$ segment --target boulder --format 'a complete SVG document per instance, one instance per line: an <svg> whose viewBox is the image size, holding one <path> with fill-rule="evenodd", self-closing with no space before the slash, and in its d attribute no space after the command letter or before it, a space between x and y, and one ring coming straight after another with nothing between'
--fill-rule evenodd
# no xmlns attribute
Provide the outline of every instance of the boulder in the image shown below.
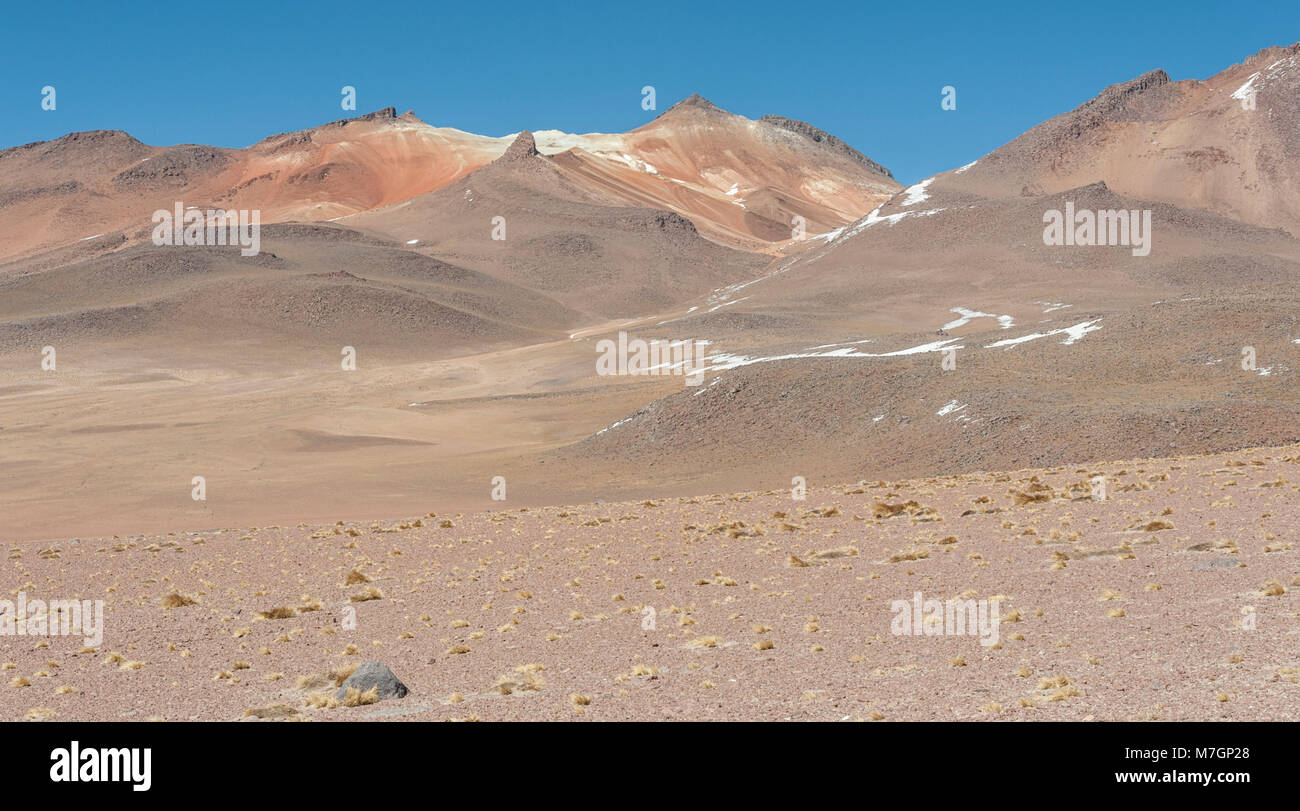
<svg viewBox="0 0 1300 811"><path fill-rule="evenodd" d="M387 666L375 661L365 661L342 684L336 694L340 700L345 697L349 688L355 688L364 693L374 687L378 686L378 696L380 700L405 697L409 693L408 689Z"/></svg>

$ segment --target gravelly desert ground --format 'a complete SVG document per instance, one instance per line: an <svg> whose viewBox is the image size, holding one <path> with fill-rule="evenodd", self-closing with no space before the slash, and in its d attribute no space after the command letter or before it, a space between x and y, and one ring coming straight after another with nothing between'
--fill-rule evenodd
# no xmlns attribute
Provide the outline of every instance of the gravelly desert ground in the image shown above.
<svg viewBox="0 0 1300 811"><path fill-rule="evenodd" d="M1247 719L1296 720L1300 710L1297 525L1300 319L1298 44L1263 50L1201 82L1154 70L1113 85L981 158L904 187L879 163L815 126L774 115L750 121L693 95L625 133L474 135L387 110L266 139L249 147L149 146L120 130L82 132L0 151L0 540L7 551L0 598L0 718L81 720L658 719ZM4 634L23 600L103 600L104 639ZM631 340L708 347L697 388L682 381L683 364L607 364ZM411 689L404 698L336 701L335 686L364 661L383 662ZM263 211L255 247L216 239L217 210ZM975 635L925 620L926 604L968 603L986 619ZM195 208L211 237L160 239L151 216ZM1064 244L1043 227L1066 213L1089 224Z"/></svg>
<svg viewBox="0 0 1300 811"><path fill-rule="evenodd" d="M802 501L783 491L415 517L379 523L278 527L7 545L7 590L34 599L104 599L104 642L92 650L78 637L0 637L0 718L230 720L259 715L304 720L513 720L735 719L770 720L1300 720L1300 563L1295 534L1300 445L1222 454L815 488ZM983 646L976 635L892 635L892 600L911 600L918 590L926 598L995 600L999 605L998 644ZM410 696L369 705L330 707L333 679L366 659L384 662L410 687ZM1107 500L1092 499L1096 476L1104 477Z"/></svg>

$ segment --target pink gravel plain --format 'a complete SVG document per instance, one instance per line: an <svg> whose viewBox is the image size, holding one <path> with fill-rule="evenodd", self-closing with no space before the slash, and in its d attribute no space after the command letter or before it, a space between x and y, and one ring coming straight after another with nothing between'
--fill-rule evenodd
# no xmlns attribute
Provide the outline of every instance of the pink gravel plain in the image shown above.
<svg viewBox="0 0 1300 811"><path fill-rule="evenodd" d="M1300 445L1219 454L812 488L804 501L780 491L415 517L377 523L176 532L164 535L7 544L6 598L105 600L104 643L92 651L79 637L0 636L0 718L238 720L257 707L293 720L1300 720L1300 557L1294 545ZM975 636L892 635L890 603L927 597L998 599L1000 644L985 648ZM370 659L386 663L412 690L408 697L355 707L310 708L300 678ZM164 609L163 598L175 592L195 599L192 605ZM1093 500L1091 480L1105 476L1107 500ZM293 608L283 620L259 617L277 607ZM354 570L371 582L344 583Z"/></svg>

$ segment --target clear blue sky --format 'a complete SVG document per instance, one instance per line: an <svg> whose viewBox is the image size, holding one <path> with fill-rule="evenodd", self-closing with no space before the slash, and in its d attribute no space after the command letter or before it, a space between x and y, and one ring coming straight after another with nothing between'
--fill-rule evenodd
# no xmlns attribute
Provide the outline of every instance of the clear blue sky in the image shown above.
<svg viewBox="0 0 1300 811"><path fill-rule="evenodd" d="M8 3L0 14L0 148L89 129L123 129L148 144L199 143L242 147L277 132L301 129L352 115L339 108L341 86L357 87L358 113L394 106L436 124L492 135L546 127L576 132L629 130L657 114L641 110L641 87L656 86L659 112L695 91L723 108L753 118L770 112L805 120L840 137L909 182L974 160L1046 118L1077 106L1107 85L1162 67L1175 79L1205 78L1265 47L1300 41L1300 4L1297 0L1122 2L788 2L498 2L256 2L141 4L114 2ZM946 84L957 88L957 111L940 110L940 90ZM57 88L57 110L42 112L40 90L47 84Z"/></svg>

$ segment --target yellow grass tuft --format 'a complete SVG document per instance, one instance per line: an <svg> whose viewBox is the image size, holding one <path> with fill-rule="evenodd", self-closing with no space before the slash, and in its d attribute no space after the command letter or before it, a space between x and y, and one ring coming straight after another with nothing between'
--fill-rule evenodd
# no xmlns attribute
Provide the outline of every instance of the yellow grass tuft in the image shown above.
<svg viewBox="0 0 1300 811"><path fill-rule="evenodd" d="M301 690L316 690L326 686L331 683L331 678L322 674L310 674L299 677L296 682L296 689Z"/></svg>
<svg viewBox="0 0 1300 811"><path fill-rule="evenodd" d="M245 710L243 717L270 718L280 718L298 715L299 711L295 708L287 704L278 703L269 705L263 707L251 708Z"/></svg>
<svg viewBox="0 0 1300 811"><path fill-rule="evenodd" d="M190 596L176 592L173 592L162 598L162 606L166 609L170 609L188 606L197 604L197 600Z"/></svg>
<svg viewBox="0 0 1300 811"><path fill-rule="evenodd" d="M725 641L720 637L714 636L705 636L703 637L697 637L687 642L685 647L695 648L703 647L712 648L716 647Z"/></svg>
<svg viewBox="0 0 1300 811"><path fill-rule="evenodd" d="M919 508L919 504L913 501L900 504L891 504L883 502L874 502L873 507L873 517L877 519L889 518L904 513L910 507Z"/></svg>
<svg viewBox="0 0 1300 811"><path fill-rule="evenodd" d="M321 708L330 709L337 708L340 704L337 698L333 694L317 692L307 696L304 700L304 706L312 708Z"/></svg>
<svg viewBox="0 0 1300 811"><path fill-rule="evenodd" d="M921 560L929 557L929 550L924 548L914 548L910 550L893 554L885 561L888 563L896 563L900 562Z"/></svg>
<svg viewBox="0 0 1300 811"><path fill-rule="evenodd" d="M358 665L354 664L344 664L332 668L326 673L326 677L333 681L336 686L341 686L352 674L357 669Z"/></svg>
<svg viewBox="0 0 1300 811"><path fill-rule="evenodd" d="M348 688L345 697L342 702L344 707L351 707L362 706L376 703L379 701L378 692L378 684L363 692L357 688Z"/></svg>
<svg viewBox="0 0 1300 811"><path fill-rule="evenodd" d="M546 668L539 664L528 664L516 668L514 673L506 674L499 677L492 688L501 695L510 695L516 692L532 692L539 691L547 683L538 673Z"/></svg>

